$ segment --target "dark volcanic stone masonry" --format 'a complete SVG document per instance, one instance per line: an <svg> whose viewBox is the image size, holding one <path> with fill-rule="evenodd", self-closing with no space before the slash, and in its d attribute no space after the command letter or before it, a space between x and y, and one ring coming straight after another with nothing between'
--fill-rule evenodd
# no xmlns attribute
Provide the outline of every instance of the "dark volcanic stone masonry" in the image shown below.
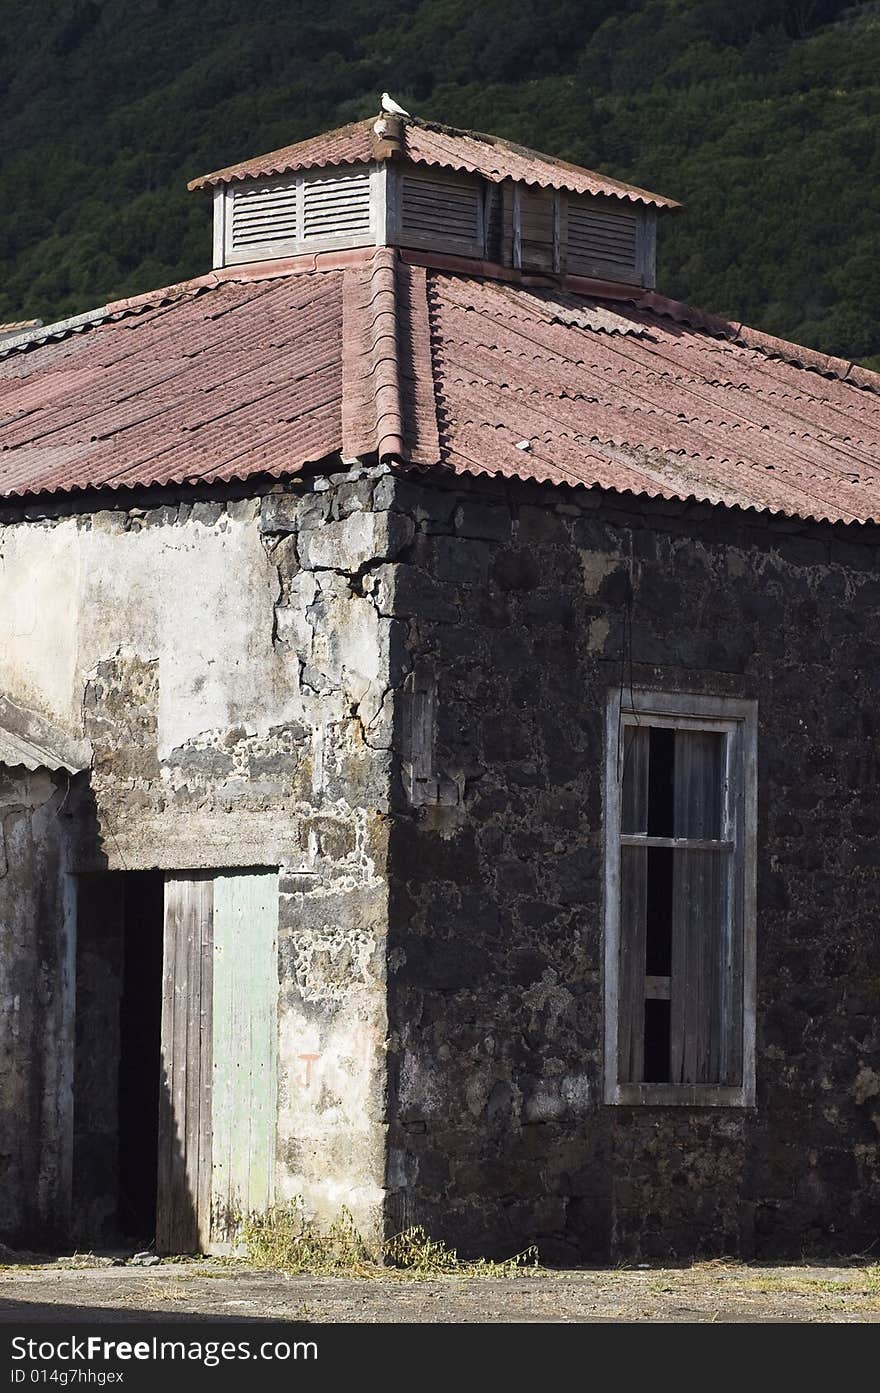
<svg viewBox="0 0 880 1393"><path fill-rule="evenodd" d="M488 482L450 489L403 479L391 504L414 521L415 540L397 559L392 611L401 617L402 666L431 673L436 684L432 800L415 806L400 792L390 841L389 994L391 1044L390 1167L392 1225L419 1222L471 1252L508 1251L535 1241L548 1261L729 1253L762 1256L859 1250L879 1232L880 903L880 573L877 529L813 526L693 505L601 499L597 494ZM602 857L604 716L607 688L620 684L757 699L759 716L757 1108L612 1108L602 1104Z"/></svg>

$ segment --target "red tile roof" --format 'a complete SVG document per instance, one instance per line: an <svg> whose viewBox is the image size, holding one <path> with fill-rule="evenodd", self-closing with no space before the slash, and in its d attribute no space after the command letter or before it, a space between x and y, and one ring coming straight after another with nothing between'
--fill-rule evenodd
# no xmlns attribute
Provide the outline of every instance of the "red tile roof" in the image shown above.
<svg viewBox="0 0 880 1393"><path fill-rule="evenodd" d="M430 258L382 249L223 271L37 331L0 349L0 495L10 497L86 489L283 476L330 457L374 455L411 466L545 481L762 510L815 519L880 522L880 376L631 287L571 281L565 289L479 275L417 264Z"/></svg>
<svg viewBox="0 0 880 1393"><path fill-rule="evenodd" d="M244 179L340 164L371 163L376 142L373 130L375 118L354 123L263 155L246 160L192 180L187 185L191 191Z"/></svg>
<svg viewBox="0 0 880 1393"><path fill-rule="evenodd" d="M680 206L673 200L483 133L463 131L406 117L401 121L402 135L401 157L418 163L475 174L497 184L508 178L538 187L615 197L663 208L674 208ZM337 165L367 163L387 157L387 151L376 132L376 118L371 118L246 161L190 181L188 187L193 190L250 178Z"/></svg>
<svg viewBox="0 0 880 1393"><path fill-rule="evenodd" d="M339 449L341 424L341 328L343 272L339 270L256 282L219 281L211 291L201 286L172 300L110 315L87 331L0 359L0 490L7 495L100 487L226 480L291 469Z"/></svg>
<svg viewBox="0 0 880 1393"><path fill-rule="evenodd" d="M670 498L699 500L819 519L880 521L880 376L715 320L703 327L703 316L648 292L635 302L602 305L604 324L594 320L595 300L437 272L431 276L429 294L442 458L458 471L544 479ZM799 359L818 371L796 366Z"/></svg>
<svg viewBox="0 0 880 1393"><path fill-rule="evenodd" d="M440 448L432 373L425 269L400 265L392 249L380 249L360 271L352 269L346 276L343 360L343 427L344 453L349 456L377 453L380 458L391 457L432 466L440 460Z"/></svg>

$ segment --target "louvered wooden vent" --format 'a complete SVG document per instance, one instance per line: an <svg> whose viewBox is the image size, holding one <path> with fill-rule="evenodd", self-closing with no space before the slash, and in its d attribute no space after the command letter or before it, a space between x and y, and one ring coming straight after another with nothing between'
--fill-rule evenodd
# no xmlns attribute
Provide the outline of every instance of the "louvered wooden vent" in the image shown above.
<svg viewBox="0 0 880 1393"><path fill-rule="evenodd" d="M351 175L310 179L304 186L304 240L367 233L370 228L370 177L368 169Z"/></svg>
<svg viewBox="0 0 880 1393"><path fill-rule="evenodd" d="M265 182L255 187L232 187L231 192L231 210L227 214L225 256L228 261L237 262L292 255L315 248L351 247L367 244L372 240L371 198L371 178L369 169L359 169L351 173L318 171L290 179Z"/></svg>
<svg viewBox="0 0 880 1393"><path fill-rule="evenodd" d="M482 220L480 188L476 181L460 178L405 174L403 178L400 217L401 244L417 247L446 248L457 253L476 255L481 254L482 240Z"/></svg>
<svg viewBox="0 0 880 1393"><path fill-rule="evenodd" d="M524 270L553 271L556 264L556 248L555 215L556 199L552 190L534 190L521 186L519 192L519 263Z"/></svg>
<svg viewBox="0 0 880 1393"><path fill-rule="evenodd" d="M235 190L232 202L231 237L232 250L237 251L244 247L275 241L292 241L297 239L300 195L298 180L267 187Z"/></svg>
<svg viewBox="0 0 880 1393"><path fill-rule="evenodd" d="M215 191L214 265L221 266L342 249L390 245L486 260L527 273L582 276L642 285L654 285L655 210L628 206L618 199L576 195L505 180L498 185L464 173L379 161L371 165L324 168L230 184Z"/></svg>
<svg viewBox="0 0 880 1393"><path fill-rule="evenodd" d="M613 211L586 205L570 197L567 210L567 269L569 273L588 276L613 274L617 279L637 280L638 261L637 252L637 214L624 211Z"/></svg>

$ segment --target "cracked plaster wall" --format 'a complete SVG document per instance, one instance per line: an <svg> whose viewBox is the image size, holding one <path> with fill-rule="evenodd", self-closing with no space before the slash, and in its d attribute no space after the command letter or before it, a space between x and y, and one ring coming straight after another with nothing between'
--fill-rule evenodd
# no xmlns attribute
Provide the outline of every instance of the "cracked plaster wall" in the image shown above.
<svg viewBox="0 0 880 1393"><path fill-rule="evenodd" d="M409 537L406 521L373 508L374 478L358 468L255 498L215 489L202 499L165 494L91 513L57 506L8 514L0 535L0 616L5 626L3 693L93 747L92 771L78 778L64 813L75 830L72 866L76 871L276 866L280 867L278 1199L301 1195L314 1214L331 1219L345 1202L368 1234L379 1235L384 1177L384 1103L386 870L391 721L389 662L391 625L362 584L371 565L388 560ZM62 865L50 837L38 865L21 863L29 918L58 955L65 951L62 917L43 891ZM25 993L29 1018L70 1022L60 978L32 971ZM41 1087L39 1052L19 1033L6 1036L17 1088ZM32 1213L24 1177L10 1193L10 1212ZM69 1118L61 1118L55 1144L69 1147ZM2 961L14 970L13 949L6 946ZM59 1204L70 1177L57 1177Z"/></svg>

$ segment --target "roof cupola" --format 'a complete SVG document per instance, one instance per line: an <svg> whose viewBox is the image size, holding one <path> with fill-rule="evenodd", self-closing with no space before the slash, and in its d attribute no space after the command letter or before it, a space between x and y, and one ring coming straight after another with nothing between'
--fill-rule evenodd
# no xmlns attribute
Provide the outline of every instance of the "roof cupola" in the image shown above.
<svg viewBox="0 0 880 1393"><path fill-rule="evenodd" d="M380 115L193 180L189 189L214 189L214 268L369 246L395 246L556 277L588 277L647 287L654 286L657 213L678 206L674 201L489 135L455 129L413 117L384 100Z"/></svg>

